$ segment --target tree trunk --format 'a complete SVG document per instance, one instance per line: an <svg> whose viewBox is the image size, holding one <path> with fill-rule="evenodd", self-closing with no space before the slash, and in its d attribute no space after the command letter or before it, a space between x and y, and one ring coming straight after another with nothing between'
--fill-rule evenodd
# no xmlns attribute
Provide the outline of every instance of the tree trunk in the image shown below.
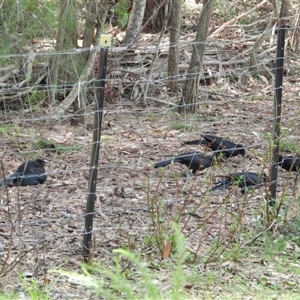
<svg viewBox="0 0 300 300"><path fill-rule="evenodd" d="M289 45L292 51L297 53L298 55L300 51L300 3L299 1L298 6L294 11L296 12L293 16L291 24L291 36L288 40ZM295 64L295 69L294 67L291 69L297 70L298 68Z"/></svg>
<svg viewBox="0 0 300 300"><path fill-rule="evenodd" d="M181 24L182 4L182 0L174 0L170 1L171 5L170 28L170 44L169 48L168 67L168 78L167 86L172 94L178 90L178 83L177 78L178 74L179 56L179 46L180 28Z"/></svg>
<svg viewBox="0 0 300 300"><path fill-rule="evenodd" d="M109 0L104 0L99 8L97 12L99 11L99 13L97 15L97 29L96 36L98 36L103 30L109 9L111 5L111 1ZM95 40L97 39L96 37Z"/></svg>
<svg viewBox="0 0 300 300"><path fill-rule="evenodd" d="M94 40L94 33L97 15L96 14L96 1L92 0L89 0L86 6L85 19L84 31L83 36L83 44L82 48L86 50L82 54L85 60L87 60L89 56L90 52L90 47L92 44Z"/></svg>
<svg viewBox="0 0 300 300"><path fill-rule="evenodd" d="M55 51L67 50L77 48L77 19L76 0L60 0L59 14L58 25L58 30ZM66 56L58 54L53 57L51 65L51 73L49 85L53 87L48 95L47 100L47 104L50 105L55 103L56 88L58 83L58 69L60 68L64 69L68 63L68 59L66 60ZM67 70L64 75L60 73L60 77L65 75L64 82L69 82L68 78L70 73ZM71 59L72 61L71 55L69 55ZM73 61L70 63L74 63Z"/></svg>
<svg viewBox="0 0 300 300"><path fill-rule="evenodd" d="M257 53L259 49L267 37L268 38L270 35L270 31L273 26L277 22L279 13L277 0L273 0L272 3L274 8L273 11L272 15L270 18L269 22L266 27L264 31L260 36L255 42L251 50L250 55L250 67L255 71L263 75L270 80L272 77L267 68L263 65L259 65L257 59Z"/></svg>
<svg viewBox="0 0 300 300"><path fill-rule="evenodd" d="M84 31L83 38L83 48L89 48L83 52L83 57L87 60L90 54L90 47L95 40L95 28L97 32L104 31L103 30L108 11L111 4L111 0L106 0L101 3L101 6L96 0L89 0L86 6L85 21Z"/></svg>
<svg viewBox="0 0 300 300"><path fill-rule="evenodd" d="M143 22L143 32L148 33L157 33L161 32L164 27L166 17L169 13L168 12L168 3L172 2L172 0L147 0L145 10Z"/></svg>
<svg viewBox="0 0 300 300"><path fill-rule="evenodd" d="M137 39L140 33L140 30L142 25L144 14L146 4L146 0L134 0L133 3L132 12L131 10L130 18L128 23L125 37L123 41L123 44L128 45L133 44Z"/></svg>
<svg viewBox="0 0 300 300"><path fill-rule="evenodd" d="M55 50L58 51L70 48L77 48L77 9L75 0L60 0L60 9L58 23L58 30L57 39L56 43Z"/></svg>
<svg viewBox="0 0 300 300"><path fill-rule="evenodd" d="M53 115L54 115L58 118L62 117L77 98L78 94L85 90L88 84L88 81L89 75L92 71L93 67L94 69L96 59L99 52L97 48L96 47L92 49L92 50L83 70L80 76L77 81L81 84L74 85L74 86L69 94L53 111ZM102 31L101 29L100 31L100 25L101 23L98 19L98 26L96 35L95 40L95 44L99 44L100 39ZM105 4L106 3L110 4L110 0L106 0ZM104 6L107 7L109 6Z"/></svg>
<svg viewBox="0 0 300 300"><path fill-rule="evenodd" d="M98 50L94 47L90 54L88 59L85 64L84 68L77 80L81 84L74 85L71 91L68 95L59 105L52 113L57 117L61 117L69 108L74 102L79 94L83 95L82 100L86 99L85 94L86 96L86 88L88 84L88 79L91 72L95 64L95 59L96 61ZM110 5L111 1L109 0L105 0L102 5L101 12L97 19L97 30L95 40L95 44L98 45L103 27L104 26L104 22L107 16L108 9Z"/></svg>
<svg viewBox="0 0 300 300"><path fill-rule="evenodd" d="M195 113L196 109L196 104L198 97L198 89L201 72L200 71L202 67L202 62L204 54L205 44L208 32L210 19L214 4L217 0L204 0L202 11L199 20L195 44L193 45L193 49L191 61L183 93L181 99L179 110L180 113L186 112L187 113Z"/></svg>

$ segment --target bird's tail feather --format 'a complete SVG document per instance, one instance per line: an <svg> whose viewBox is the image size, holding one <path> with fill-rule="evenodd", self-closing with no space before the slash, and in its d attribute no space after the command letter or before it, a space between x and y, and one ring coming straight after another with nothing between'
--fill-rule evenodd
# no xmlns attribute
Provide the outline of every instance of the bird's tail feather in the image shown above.
<svg viewBox="0 0 300 300"><path fill-rule="evenodd" d="M173 159L169 159L167 160L166 160L159 162L154 165L154 168L163 167L168 165L172 163Z"/></svg>
<svg viewBox="0 0 300 300"><path fill-rule="evenodd" d="M0 181L0 188L1 188L11 183L16 178L14 177L7 177L9 178L5 178Z"/></svg>
<svg viewBox="0 0 300 300"><path fill-rule="evenodd" d="M231 180L229 179L224 179L224 180L212 188L211 191L213 191L221 189L225 190L227 186L228 187L231 183Z"/></svg>
<svg viewBox="0 0 300 300"><path fill-rule="evenodd" d="M207 145L208 143L208 141L204 140L190 140L192 141L187 141L183 142L183 144L188 145Z"/></svg>

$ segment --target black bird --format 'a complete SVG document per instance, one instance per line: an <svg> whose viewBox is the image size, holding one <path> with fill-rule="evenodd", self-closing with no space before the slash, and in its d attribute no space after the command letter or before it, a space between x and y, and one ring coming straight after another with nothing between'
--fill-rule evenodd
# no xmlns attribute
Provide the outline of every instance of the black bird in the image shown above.
<svg viewBox="0 0 300 300"><path fill-rule="evenodd" d="M245 156L245 149L241 144L237 144L230 141L221 137L219 137L211 135L204 135L200 134L204 139L200 140L196 140L188 141L184 142L184 144L191 145L206 145L212 150L218 152L215 154L222 154L227 158L239 155Z"/></svg>
<svg viewBox="0 0 300 300"><path fill-rule="evenodd" d="M185 153L178 155L171 159L166 160L159 162L154 165L154 168L163 167L176 162L186 165L189 169L192 169L193 174L195 174L197 170L203 170L213 165L215 161L215 157L199 152L188 152L190 153Z"/></svg>
<svg viewBox="0 0 300 300"><path fill-rule="evenodd" d="M300 170L300 157L296 157L290 156L283 157L282 155L279 155L278 165L282 168L290 172L290 171L297 172Z"/></svg>
<svg viewBox="0 0 300 300"><path fill-rule="evenodd" d="M214 191L220 189L225 189L225 188L230 186L235 185L239 187L242 194L253 189L259 188L260 186L264 185L267 179L267 175L264 173L260 174L253 172L237 172L239 173L235 173L224 176L223 180L219 182L216 186L211 189L211 191Z"/></svg>
<svg viewBox="0 0 300 300"><path fill-rule="evenodd" d="M47 174L45 173L45 169L44 167L46 162L41 159L37 159L33 161L28 161L24 163L21 164L16 171L16 172L6 178L2 179L0 182L0 187L7 186L5 185L12 186L24 186L41 184L45 182L47 177Z"/></svg>

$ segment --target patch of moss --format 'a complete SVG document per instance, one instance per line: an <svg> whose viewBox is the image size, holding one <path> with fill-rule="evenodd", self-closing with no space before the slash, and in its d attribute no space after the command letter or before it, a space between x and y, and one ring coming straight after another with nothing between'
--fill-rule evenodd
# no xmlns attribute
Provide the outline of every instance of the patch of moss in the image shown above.
<svg viewBox="0 0 300 300"><path fill-rule="evenodd" d="M34 144L34 148L37 149L44 149L50 151L55 151L58 153L66 153L80 151L82 148L82 146L74 145L61 145L45 139L40 139Z"/></svg>
<svg viewBox="0 0 300 300"><path fill-rule="evenodd" d="M81 146L75 145L63 146L59 146L58 144L57 149L57 151L60 153L78 152L78 151L82 150L83 147Z"/></svg>
<svg viewBox="0 0 300 300"><path fill-rule="evenodd" d="M55 149L57 148L55 144L53 142L43 139L38 140L34 145L34 148L37 149Z"/></svg>
<svg viewBox="0 0 300 300"><path fill-rule="evenodd" d="M172 123L168 126L169 131L170 130L175 130L190 131L194 131L196 127L194 124L185 123L181 122L174 122Z"/></svg>

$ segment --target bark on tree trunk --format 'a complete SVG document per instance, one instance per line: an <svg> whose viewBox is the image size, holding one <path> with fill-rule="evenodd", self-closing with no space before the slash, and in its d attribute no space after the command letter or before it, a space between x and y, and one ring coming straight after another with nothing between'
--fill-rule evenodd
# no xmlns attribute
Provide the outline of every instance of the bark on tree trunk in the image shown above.
<svg viewBox="0 0 300 300"><path fill-rule="evenodd" d="M140 33L140 30L142 25L144 14L146 4L146 0L134 0L132 9L127 27L126 34L124 40L123 39L123 44L128 45L133 44L137 39Z"/></svg>
<svg viewBox="0 0 300 300"><path fill-rule="evenodd" d="M257 59L257 53L260 47L263 43L268 36L269 38L270 32L270 30L274 25L277 21L279 14L278 6L277 4L277 0L272 0L274 1L271 1L274 7L272 15L269 22L266 27L264 31L260 36L255 42L251 50L250 55L250 67L252 67L252 70L256 71L257 73L261 73L267 78L270 80L272 77L267 68L263 65L259 65Z"/></svg>
<svg viewBox="0 0 300 300"><path fill-rule="evenodd" d="M56 43L55 50L58 51L75 48L77 47L77 21L76 0L60 0L60 7L58 25L58 30ZM55 103L56 88L58 81L58 69L64 61L62 55L57 54L52 60L51 65L51 72L50 81L48 85L52 87L52 88L48 94L47 100L47 104L51 105Z"/></svg>
<svg viewBox="0 0 300 300"><path fill-rule="evenodd" d="M111 4L111 0L106 0L102 3L100 5L97 1L93 0L89 0L86 7L85 25L84 29L83 40L83 48L88 48L92 45L95 40L95 27L98 33L100 31L103 29L109 8ZM87 49L87 51L83 52L83 57L84 57L86 61L89 57L90 53L90 49Z"/></svg>
<svg viewBox="0 0 300 300"><path fill-rule="evenodd" d="M55 116L62 116L65 112L72 104L76 100L78 93L85 93L85 90L88 83L88 78L91 71L94 66L98 51L95 47L91 52L89 57L81 74L77 81L82 83L81 84L75 85L72 89L70 93L54 111ZM110 0L105 0L102 7L101 14L98 18L97 23L97 31L95 39L95 44L98 44L100 39L101 34L104 22L106 18L109 6L111 2Z"/></svg>
<svg viewBox="0 0 300 300"><path fill-rule="evenodd" d="M205 43L207 37L211 15L213 8L214 4L217 0L204 0L202 11L200 16L199 21L197 28L197 32L195 44L193 45L193 49L191 61L189 70L185 84L184 90L181 99L179 110L180 113L186 112L187 113L195 113L196 109L196 104L198 97L198 89L201 72L203 56L204 55Z"/></svg>
<svg viewBox="0 0 300 300"><path fill-rule="evenodd" d="M60 103L60 105L53 110L53 115L57 117L62 117L76 99L79 93L83 91L81 90L85 90L88 84L88 78L91 71L95 64L95 61L98 53L99 53L97 48L93 48L83 71L78 79L79 84L75 85L68 96ZM97 30L97 32L95 40L95 44L99 44L99 42L102 30ZM106 0L106 2L110 2L110 0ZM97 29L100 29L100 25L99 28Z"/></svg>
<svg viewBox="0 0 300 300"><path fill-rule="evenodd" d="M92 0L91 0L87 3L86 7L86 11L85 22L83 37L83 49L87 48L86 49L82 54L85 60L87 60L89 56L90 52L90 49L89 49L92 44L94 40L94 33L96 21L96 1Z"/></svg>
<svg viewBox="0 0 300 300"><path fill-rule="evenodd" d="M169 48L168 67L168 78L167 86L172 94L178 90L178 82L176 77L178 76L179 54L179 45L178 45L180 34L180 30L182 10L182 0L174 0L170 2L171 6L170 27L170 44Z"/></svg>

